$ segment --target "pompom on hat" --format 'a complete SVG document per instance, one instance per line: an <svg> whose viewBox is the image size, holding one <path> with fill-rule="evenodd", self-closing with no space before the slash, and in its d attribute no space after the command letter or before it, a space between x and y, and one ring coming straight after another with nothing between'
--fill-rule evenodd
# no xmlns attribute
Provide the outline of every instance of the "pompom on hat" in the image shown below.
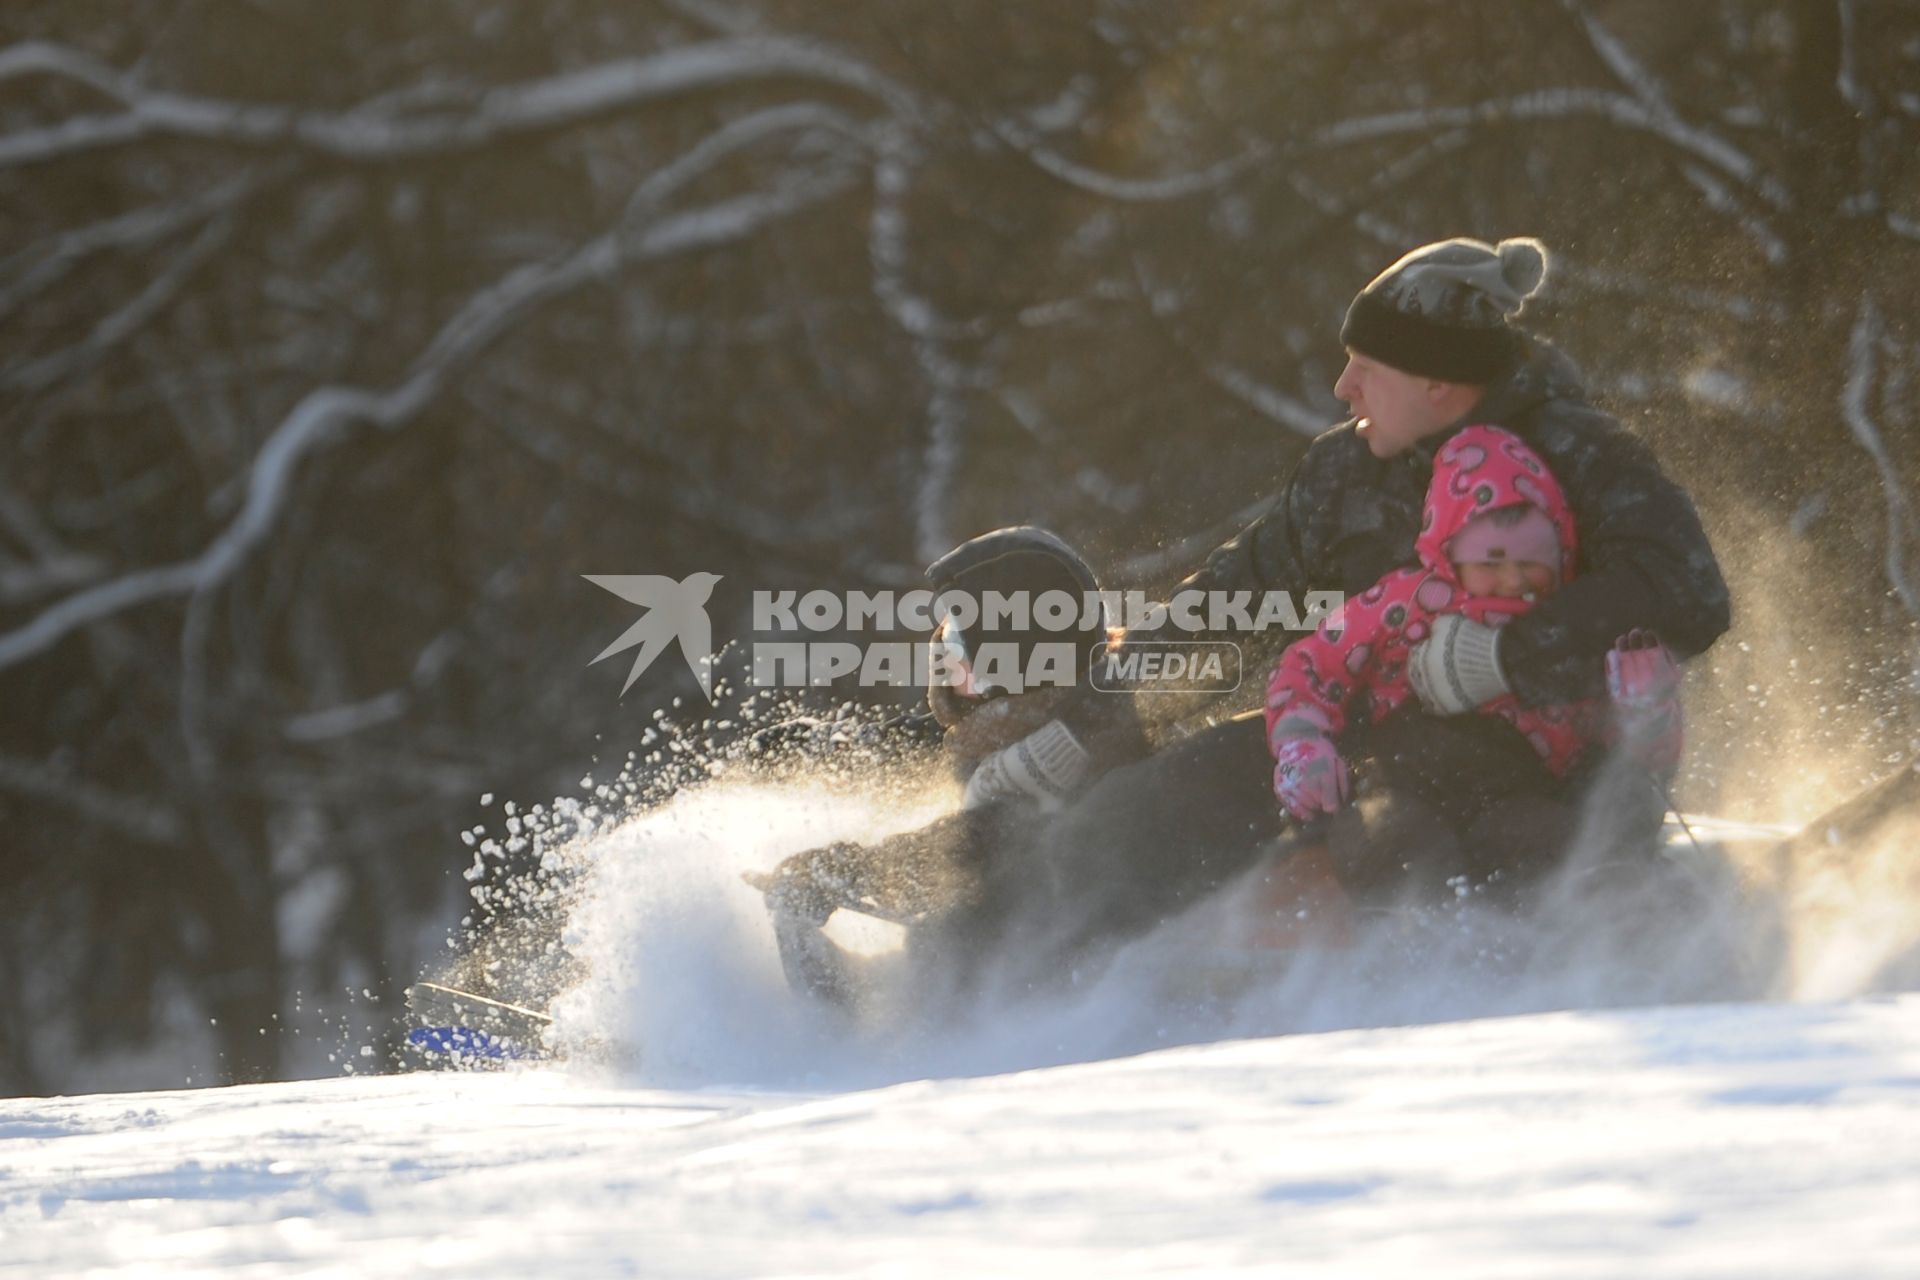
<svg viewBox="0 0 1920 1280"><path fill-rule="evenodd" d="M1504 239L1496 245L1458 237L1420 247L1405 255L1364 287L1351 304L1341 332L1343 346L1406 373L1451 382L1485 386L1505 372L1520 358L1521 338L1510 322L1545 281L1549 260L1545 245L1533 238Z"/></svg>

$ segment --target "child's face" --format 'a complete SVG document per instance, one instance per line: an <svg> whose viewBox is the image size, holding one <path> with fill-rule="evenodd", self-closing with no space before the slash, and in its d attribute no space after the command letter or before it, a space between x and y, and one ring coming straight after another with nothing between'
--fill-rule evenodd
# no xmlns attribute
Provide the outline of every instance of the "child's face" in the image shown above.
<svg viewBox="0 0 1920 1280"><path fill-rule="evenodd" d="M1499 560L1491 561L1456 562L1454 567L1462 586L1469 595L1510 598L1541 597L1551 593L1557 584L1557 574L1551 566L1531 560Z"/></svg>

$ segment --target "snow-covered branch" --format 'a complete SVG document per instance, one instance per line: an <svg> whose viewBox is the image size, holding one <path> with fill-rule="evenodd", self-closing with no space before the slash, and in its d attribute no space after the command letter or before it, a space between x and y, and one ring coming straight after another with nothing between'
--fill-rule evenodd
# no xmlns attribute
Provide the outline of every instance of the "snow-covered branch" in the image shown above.
<svg viewBox="0 0 1920 1280"><path fill-rule="evenodd" d="M308 743L351 736L373 727L390 722L404 715L413 702L410 690L395 688L357 702L288 717L283 723L282 732L291 741Z"/></svg>
<svg viewBox="0 0 1920 1280"><path fill-rule="evenodd" d="M1836 74L1836 87L1843 99L1861 115L1871 115L1874 111L1872 96L1859 77L1857 49L1857 14L1855 0L1838 0L1838 14L1840 25L1840 64Z"/></svg>
<svg viewBox="0 0 1920 1280"><path fill-rule="evenodd" d="M1666 87L1581 0L1562 0L1562 6L1579 24L1600 60L1662 126L1658 131L1679 146L1686 139L1709 149L1701 158L1759 192L1761 198L1778 209L1786 206L1784 188L1773 177L1761 175L1756 163L1709 130L1683 120ZM1783 262L1787 255L1785 243L1764 221L1750 213L1720 179L1695 164L1684 168L1689 181L1706 196L1711 207L1735 219L1761 246L1771 262ZM1733 157L1738 162L1730 167L1726 158Z"/></svg>
<svg viewBox="0 0 1920 1280"><path fill-rule="evenodd" d="M1872 297L1863 298L1849 341L1849 370L1842 396L1842 414L1856 441L1873 461L1880 476L1887 510L1887 544L1885 568L1886 578L1909 615L1920 620L1920 595L1907 575L1905 560L1912 522L1910 507L1899 472L1870 412L1870 401L1877 379L1877 350L1882 337L1883 326Z"/></svg>
<svg viewBox="0 0 1920 1280"><path fill-rule="evenodd" d="M1222 361L1215 361L1205 366L1205 373L1211 382L1270 421L1310 438L1317 436L1332 426L1326 414L1317 412L1304 402L1277 389L1262 383L1245 372Z"/></svg>
<svg viewBox="0 0 1920 1280"><path fill-rule="evenodd" d="M106 564L98 558L72 551L49 530L30 504L0 477L0 529L12 534L34 559L18 563L11 557L0 557L0 604L24 604L59 591L70 591L106 576Z"/></svg>
<svg viewBox="0 0 1920 1280"><path fill-rule="evenodd" d="M52 533L27 501L9 486L4 475L0 475L0 526L13 534L20 544L40 558L48 560L61 558L70 554L68 548Z"/></svg>
<svg viewBox="0 0 1920 1280"><path fill-rule="evenodd" d="M716 0L665 0L666 6L683 17L715 32L730 36L748 36L758 32L765 27L759 16L744 7Z"/></svg>
<svg viewBox="0 0 1920 1280"><path fill-rule="evenodd" d="M1377 242L1398 252L1421 238L1413 229L1392 222L1378 213L1378 207L1388 203L1380 197L1447 155L1464 147L1472 135L1466 129L1455 129L1432 137L1405 155L1373 172L1356 195L1336 194L1309 176L1301 167L1288 169L1287 184L1296 193L1330 218L1352 217L1355 227Z"/></svg>
<svg viewBox="0 0 1920 1280"><path fill-rule="evenodd" d="M5 317L94 254L117 251L134 251L154 246L193 226L217 215L234 210L285 168L281 166L266 174L245 173L196 192L176 202L137 209L133 212L59 234L16 253L0 263L0 276L13 276L0 286L0 317Z"/></svg>
<svg viewBox="0 0 1920 1280"><path fill-rule="evenodd" d="M176 298L191 277L229 240L235 224L233 214L225 211L208 223L187 247L175 254L162 270L138 294L101 320L85 338L72 346L0 372L0 389L35 394L77 373L83 372L150 322Z"/></svg>
<svg viewBox="0 0 1920 1280"><path fill-rule="evenodd" d="M177 845L183 837L180 823L174 814L158 803L140 801L79 778L68 776L40 763L0 755L0 790L55 804L87 820L149 844Z"/></svg>
<svg viewBox="0 0 1920 1280"><path fill-rule="evenodd" d="M133 76L65 46L32 40L0 51L0 82L36 73L75 80L122 104L120 112L77 116L52 125L0 133L0 166L30 164L164 135L255 147L293 147L358 162L388 161L482 147L507 137L566 127L648 102L717 88L796 78L835 86L874 99L899 119L916 118L920 107L910 90L864 63L818 42L778 37L750 37L690 45L646 57L624 59L486 91L465 111L418 111L409 95L389 95L344 111L316 111L271 104L236 102L150 89Z"/></svg>
<svg viewBox="0 0 1920 1280"><path fill-rule="evenodd" d="M106 565L96 557L69 553L42 559L29 564L0 563L0 606L22 604L59 591L77 588L105 576Z"/></svg>
<svg viewBox="0 0 1920 1280"><path fill-rule="evenodd" d="M1748 155L1713 134L1662 113L1633 98L1619 93L1586 89L1554 89L1456 107L1432 107L1351 118L1322 127L1309 135L1308 146L1317 149L1336 149L1390 137L1521 121L1540 121L1599 117L1627 128L1651 134L1723 172L1754 191L1767 205L1783 209L1791 203L1787 192Z"/></svg>
<svg viewBox="0 0 1920 1280"><path fill-rule="evenodd" d="M1735 221L1757 244L1768 262L1777 265L1786 261L1788 254L1787 244L1771 226L1749 212L1745 205L1719 176L1700 165L1690 164L1682 166L1682 175L1699 192L1709 207Z"/></svg>
<svg viewBox="0 0 1920 1280"><path fill-rule="evenodd" d="M1044 143L1033 130L1012 118L1001 118L990 125L996 136L1049 175L1080 190L1115 201L1141 203L1175 200L1217 189L1240 174L1273 156L1272 147L1255 143L1240 154L1196 171L1151 178L1129 178L1102 172L1069 159Z"/></svg>
<svg viewBox="0 0 1920 1280"><path fill-rule="evenodd" d="M1196 348L1168 319L1179 307L1165 301L1172 295L1154 279L1151 266L1139 252L1131 254L1131 263L1139 296L1148 301L1147 314L1172 346L1180 352L1210 382L1272 422L1309 437L1318 435L1331 425L1325 415L1277 389L1264 384L1232 364Z"/></svg>
<svg viewBox="0 0 1920 1280"><path fill-rule="evenodd" d="M852 175L838 173L786 182L773 189L660 218L638 235L616 227L556 263L521 266L473 296L440 330L403 380L383 391L351 386L324 386L305 395L272 432L248 471L245 500L239 513L201 553L190 560L130 573L63 599L14 631L0 634L0 671L46 650L77 629L152 600L187 595L202 597L225 583L272 530L283 513L297 466L307 455L338 438L349 426L364 423L391 430L407 424L433 402L455 373L544 302L611 273L625 261L657 259L732 242L853 186Z"/></svg>
<svg viewBox="0 0 1920 1280"><path fill-rule="evenodd" d="M876 143L871 131L853 116L822 104L801 102L765 109L728 122L671 162L652 173L637 188L628 201L621 225L645 227L663 200L724 157L781 133L813 131L842 136L869 150Z"/></svg>
<svg viewBox="0 0 1920 1280"><path fill-rule="evenodd" d="M1675 120L1679 118L1666 87L1609 29L1594 16L1582 0L1561 0L1562 6L1581 26L1589 42L1608 69L1646 106Z"/></svg>
<svg viewBox="0 0 1920 1280"><path fill-rule="evenodd" d="M907 338L927 384L927 434L912 511L917 557L930 560L954 541L948 513L951 489L959 473L965 413L964 393L972 380L971 372L947 350L944 341L952 330L930 301L915 291L908 279L909 235L905 204L915 158L911 141L898 128L885 131L873 175L874 199L867 231L874 292L891 319Z"/></svg>

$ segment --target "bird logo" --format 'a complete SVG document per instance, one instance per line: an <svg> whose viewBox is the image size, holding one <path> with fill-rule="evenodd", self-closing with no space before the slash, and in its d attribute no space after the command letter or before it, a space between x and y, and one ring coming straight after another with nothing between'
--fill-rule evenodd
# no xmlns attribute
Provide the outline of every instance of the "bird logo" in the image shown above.
<svg viewBox="0 0 1920 1280"><path fill-rule="evenodd" d="M661 575L582 575L588 581L646 610L640 618L588 664L592 665L636 645L640 647L621 692L622 696L670 643L677 640L682 655L711 705L713 700L711 667L704 661L712 654L711 625L705 607L721 575L698 571L681 580Z"/></svg>

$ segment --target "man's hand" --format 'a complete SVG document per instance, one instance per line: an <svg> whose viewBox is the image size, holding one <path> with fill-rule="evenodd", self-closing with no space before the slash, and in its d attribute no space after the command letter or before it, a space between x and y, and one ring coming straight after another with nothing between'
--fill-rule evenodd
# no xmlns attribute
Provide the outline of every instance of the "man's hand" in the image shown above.
<svg viewBox="0 0 1920 1280"><path fill-rule="evenodd" d="M1408 659L1407 675L1422 706L1430 713L1444 716L1468 713L1511 691L1498 659L1499 629L1452 613L1435 618L1431 637L1413 648Z"/></svg>
<svg viewBox="0 0 1920 1280"><path fill-rule="evenodd" d="M1275 748L1274 793L1290 816L1303 824L1321 814L1331 815L1338 812L1349 799L1350 783L1347 766L1332 742L1325 737L1290 737Z"/></svg>

